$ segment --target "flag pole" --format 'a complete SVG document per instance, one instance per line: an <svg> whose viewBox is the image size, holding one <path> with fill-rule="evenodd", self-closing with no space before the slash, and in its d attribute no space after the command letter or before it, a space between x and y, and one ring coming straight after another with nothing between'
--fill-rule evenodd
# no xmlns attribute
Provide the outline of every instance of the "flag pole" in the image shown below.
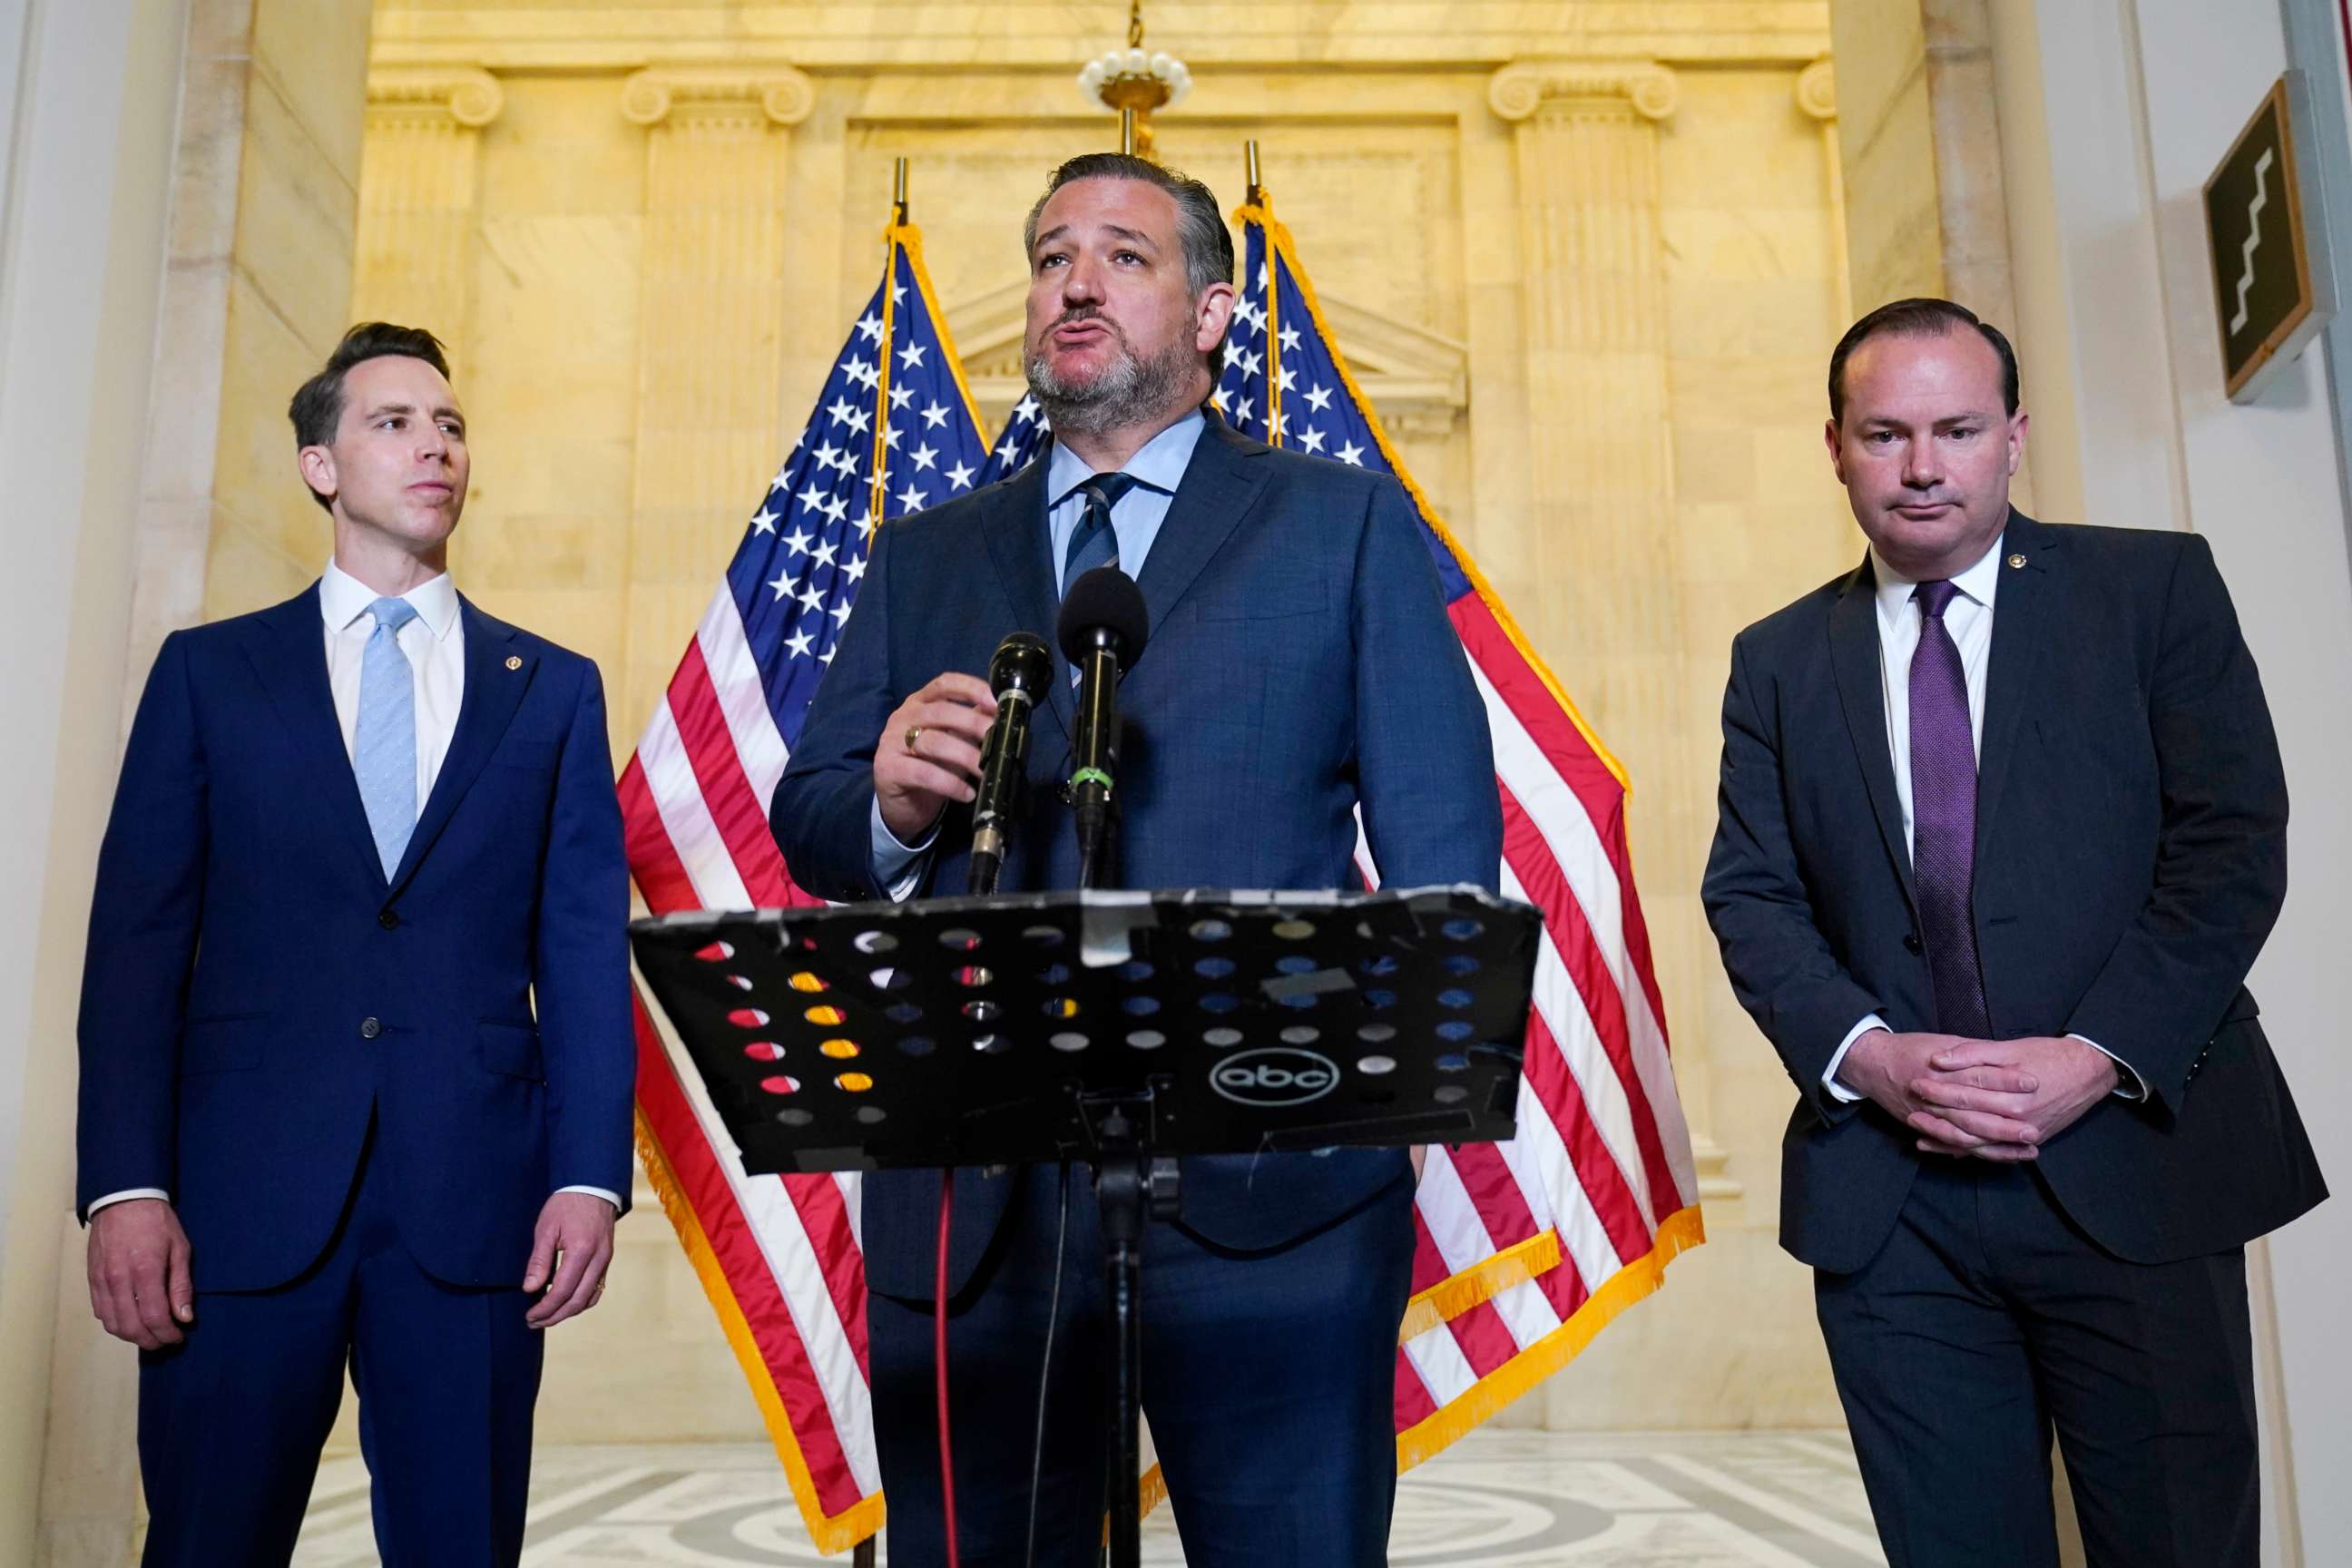
<svg viewBox="0 0 2352 1568"><path fill-rule="evenodd" d="M897 257L901 227L907 224L908 213L909 160L902 155L894 159L891 224L887 237L882 293L882 331L878 345L876 390L876 419L868 533L880 522L887 496L887 429L889 409L888 393Z"/></svg>
<svg viewBox="0 0 2352 1568"><path fill-rule="evenodd" d="M1285 379L1281 369L1278 317L1279 306L1276 247L1263 184L1259 143L1254 138L1244 142L1246 204L1256 210L1264 237L1264 260L1266 279L1264 330L1265 334L1267 444L1278 447L1285 445L1280 422L1280 412ZM1242 286L1246 289L1249 280L1244 278Z"/></svg>

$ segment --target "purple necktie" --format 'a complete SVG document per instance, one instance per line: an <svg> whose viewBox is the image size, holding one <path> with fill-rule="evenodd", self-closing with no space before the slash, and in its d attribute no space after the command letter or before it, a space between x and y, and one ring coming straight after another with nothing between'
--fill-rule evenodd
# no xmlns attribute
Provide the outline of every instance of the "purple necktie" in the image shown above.
<svg viewBox="0 0 2352 1568"><path fill-rule="evenodd" d="M1957 590L1952 582L1940 580L1919 583L1914 592L1924 620L1908 674L1909 749L1914 827L1913 861L1921 926L1935 999L1937 1028L1944 1033L1982 1039L1990 1031L1971 910L1977 784L1977 767L1966 681L1959 653L1942 618Z"/></svg>

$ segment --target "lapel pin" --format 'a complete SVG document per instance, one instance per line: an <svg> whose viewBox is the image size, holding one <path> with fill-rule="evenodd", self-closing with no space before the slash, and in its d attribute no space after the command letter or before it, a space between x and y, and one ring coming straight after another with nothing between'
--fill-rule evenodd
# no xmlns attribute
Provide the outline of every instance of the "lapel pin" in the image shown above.
<svg viewBox="0 0 2352 1568"><path fill-rule="evenodd" d="M520 669L523 662L520 657L510 655L505 661L506 668L511 671ZM2021 564L2022 557L2013 558L2013 563Z"/></svg>
<svg viewBox="0 0 2352 1568"><path fill-rule="evenodd" d="M2008 558L2008 565L2012 569L2021 569L2027 564L2027 558L2021 553L2012 553Z"/></svg>

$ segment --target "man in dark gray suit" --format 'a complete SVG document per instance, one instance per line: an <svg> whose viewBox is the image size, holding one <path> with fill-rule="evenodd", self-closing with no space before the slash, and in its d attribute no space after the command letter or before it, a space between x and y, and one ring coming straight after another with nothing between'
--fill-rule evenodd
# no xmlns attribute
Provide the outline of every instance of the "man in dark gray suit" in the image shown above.
<svg viewBox="0 0 2352 1568"><path fill-rule="evenodd" d="M2243 1245L2326 1196L2312 1151L2243 983L2285 894L2285 784L2259 679L2206 542L2192 533L2042 526L2008 502L2026 435L2013 352L1999 331L1946 300L1889 304L1849 330L1831 359L1828 449L1871 548L1863 564L1739 635L1726 699L1719 821L1704 895L1735 991L1786 1063L1801 1096L1784 1141L1782 1244L1816 1269L1818 1311L1883 1542L1896 1567L2056 1564L2048 1454L2055 1426L2093 1564L2213 1568L2257 1562L2259 1466Z"/></svg>
<svg viewBox="0 0 2352 1568"><path fill-rule="evenodd" d="M1051 633L1066 585L1102 563L1131 574L1149 611L1150 641L1121 686L1120 837L1113 886L1358 889L1356 811L1389 886L1496 881L1502 829L1485 714L1410 502L1394 479L1249 441L1204 410L1234 299L1232 240L1207 187L1140 159L1097 153L1064 164L1029 219L1029 384L1053 421L1055 446L1013 479L877 531L859 602L772 805L772 826L796 883L834 900L964 891L973 784L993 701L978 675L1007 632ZM1143 1399L1189 1562L1199 1567L1370 1568L1384 1562L1394 1477L1396 1337L1410 1289L1413 1182L1402 1150L1187 1160L1181 1221L1146 1231ZM950 1233L950 1344L960 1532L964 1563L1024 1563L1038 1369L1053 1302L1058 1300L1035 1563L1072 1566L1097 1561L1102 1505L1100 1241L1089 1184L1063 1197L1053 1171L961 1173ZM929 1173L883 1173L863 1189L871 1378L894 1560L942 1561L930 1308L940 1181ZM1059 659L1029 751L1029 813L1002 871L1005 892L1077 885L1071 815L1056 795L1076 727L1067 668ZM1053 1289L1064 1204L1069 1205L1066 1288Z"/></svg>

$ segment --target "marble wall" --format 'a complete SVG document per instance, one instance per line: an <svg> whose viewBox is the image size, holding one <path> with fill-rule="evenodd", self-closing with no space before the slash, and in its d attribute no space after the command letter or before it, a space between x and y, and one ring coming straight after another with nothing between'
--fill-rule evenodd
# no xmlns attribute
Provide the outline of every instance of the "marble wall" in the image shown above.
<svg viewBox="0 0 2352 1568"><path fill-rule="evenodd" d="M1826 5L1589 0L1569 5L1153 5L1150 40L1192 64L1196 94L1160 125L1161 155L1240 202L1242 142L1261 141L1267 187L1412 465L1635 781L1630 825L1707 1197L1710 1245L1676 1264L1665 1289L1514 1416L1576 1426L1789 1424L1835 1419L1802 1271L1774 1249L1778 1133L1791 1091L1722 982L1695 891L1712 824L1715 720L1733 632L1849 563L1859 544L1819 447L1822 369L1848 308ZM888 11L793 3L577 6L384 0L376 12L352 309L417 311L451 341L474 434L475 484L455 570L487 607L592 654L607 671L615 758L625 760L878 266L892 159L908 157L932 277L991 417L1017 396L1018 219L1054 162L1116 137L1072 85L1076 63L1111 43L1118 6L906 5ZM551 1346L547 1428L638 1438L754 1434L758 1417L657 1212L625 1226L625 1256L604 1308ZM278 564L216 550L207 606L239 608L280 592Z"/></svg>

